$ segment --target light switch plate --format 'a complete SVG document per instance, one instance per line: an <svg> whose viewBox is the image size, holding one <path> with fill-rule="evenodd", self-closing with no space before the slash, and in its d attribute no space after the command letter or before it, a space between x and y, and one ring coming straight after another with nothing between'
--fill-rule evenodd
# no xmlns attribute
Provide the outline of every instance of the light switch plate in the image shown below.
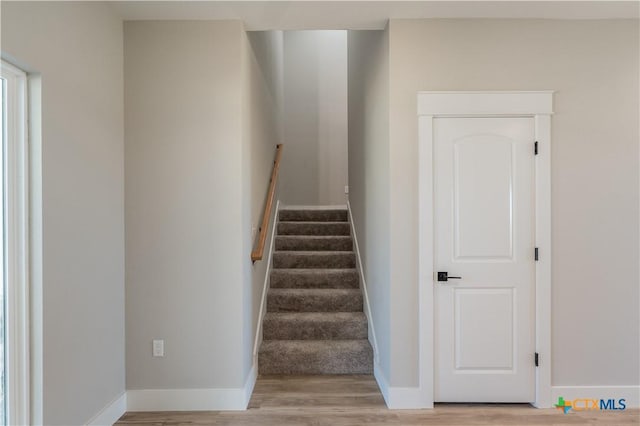
<svg viewBox="0 0 640 426"><path fill-rule="evenodd" d="M153 348L152 353L153 351L153 357L163 357L164 355L164 340L153 340Z"/></svg>

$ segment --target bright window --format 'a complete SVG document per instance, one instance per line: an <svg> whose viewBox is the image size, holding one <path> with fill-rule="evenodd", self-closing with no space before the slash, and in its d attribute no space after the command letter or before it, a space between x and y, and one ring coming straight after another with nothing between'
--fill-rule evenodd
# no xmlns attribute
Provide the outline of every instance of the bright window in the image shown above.
<svg viewBox="0 0 640 426"><path fill-rule="evenodd" d="M0 232L0 271L2 278L0 321L0 362L1 372L0 395L1 399L0 420L3 424L29 424L29 328L28 225L28 187L27 110L26 73L3 61L0 76L1 87L2 147L0 151L0 186L1 202L0 217L2 225Z"/></svg>
<svg viewBox="0 0 640 426"><path fill-rule="evenodd" d="M5 325L6 321L5 296L5 283L3 279L3 284L0 288L0 379L0 424L7 424L6 411L6 401L5 397L6 391L6 376L5 353ZM5 145L6 122L5 115L6 91L5 87L6 83L3 78L0 90L1 94L0 115L2 118L2 146ZM2 253L4 243L0 247L0 259L3 259L0 263L0 276L4 277L4 257ZM0 241L4 241L4 227L0 227ZM0 221L4 224L4 207L0 211ZM4 164L3 157L3 150L0 150L0 164ZM2 177L5 173L0 173Z"/></svg>

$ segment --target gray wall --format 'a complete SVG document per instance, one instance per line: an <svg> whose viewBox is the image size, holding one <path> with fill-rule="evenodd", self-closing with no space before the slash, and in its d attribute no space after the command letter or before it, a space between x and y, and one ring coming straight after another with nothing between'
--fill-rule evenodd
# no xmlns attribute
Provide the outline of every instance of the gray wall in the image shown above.
<svg viewBox="0 0 640 426"><path fill-rule="evenodd" d="M284 36L284 139L287 155L282 171L282 200L288 204L318 205L346 204L344 187L347 183L347 50L346 31L285 31Z"/></svg>
<svg viewBox="0 0 640 426"><path fill-rule="evenodd" d="M241 129L244 106L242 100L243 28L239 21L130 21L124 27L125 57L126 285L126 334L127 389L163 389L240 387L243 382L242 334L243 312L242 300L246 250L243 230L242 159ZM151 339L165 339L165 358L152 358Z"/></svg>
<svg viewBox="0 0 640 426"><path fill-rule="evenodd" d="M240 21L132 21L125 23L126 237L127 389L239 388L244 385L253 364L252 355L267 259L251 264L250 255L262 216L276 145L280 141L282 85L282 32L245 33ZM151 357L152 339L165 339L165 358Z"/></svg>
<svg viewBox="0 0 640 426"><path fill-rule="evenodd" d="M371 321L379 351L379 364L386 379L390 374L390 305L389 234L390 192L389 179L389 36L388 31L348 31L348 86L349 174L350 190L349 199L363 266L371 312Z"/></svg>
<svg viewBox="0 0 640 426"><path fill-rule="evenodd" d="M245 186L243 193L243 210L245 222L243 228L246 254L242 259L245 263L245 290L243 296L244 323L242 349L246 376L253 363L252 358L267 264L267 255L271 240L272 223L268 229L264 259L251 264L249 255L257 239L264 209L275 153L275 147L281 140L282 122L283 70L283 33L279 31L266 31L264 32L249 32L244 39L245 64L243 63L245 107L243 115L243 182ZM288 152L284 147L283 161L286 161Z"/></svg>
<svg viewBox="0 0 640 426"><path fill-rule="evenodd" d="M552 228L553 236L552 305L553 385L636 385L640 384L639 359L639 210L639 26L637 20L562 21L553 20L390 20L390 174L391 178L390 257L391 333L393 337L391 359L391 385L396 386L417 386L417 348L418 336L417 289L418 163L416 93L420 90L555 90L552 124Z"/></svg>
<svg viewBox="0 0 640 426"><path fill-rule="evenodd" d="M42 214L43 226L42 269L44 278L42 299L43 309L43 420L45 424L84 424L124 391L124 251L123 92L123 50L122 23L109 6L97 3L24 3L2 2L2 53L9 56L25 70L41 75L42 171Z"/></svg>

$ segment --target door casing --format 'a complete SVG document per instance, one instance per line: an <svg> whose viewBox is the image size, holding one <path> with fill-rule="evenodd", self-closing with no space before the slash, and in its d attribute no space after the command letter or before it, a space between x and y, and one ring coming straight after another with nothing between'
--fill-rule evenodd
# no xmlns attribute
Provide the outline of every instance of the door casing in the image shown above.
<svg viewBox="0 0 640 426"><path fill-rule="evenodd" d="M536 369L535 398L532 404L539 408L551 407L551 254L550 157L551 139L552 91L518 91L500 92L418 92L419 156L419 276L418 288L419 310L419 390L424 407L433 407L434 395L434 337L435 331L434 302L435 290L434 261L435 257L434 230L437 225L434 208L433 171L433 119L439 117L532 117L534 122L538 153L535 158L535 246L539 248L539 257L535 267L535 346L540 360Z"/></svg>

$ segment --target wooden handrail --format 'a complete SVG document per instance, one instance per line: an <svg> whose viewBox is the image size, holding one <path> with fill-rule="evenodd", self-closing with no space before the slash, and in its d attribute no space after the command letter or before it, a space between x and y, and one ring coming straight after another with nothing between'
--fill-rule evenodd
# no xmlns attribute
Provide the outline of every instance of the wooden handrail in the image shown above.
<svg viewBox="0 0 640 426"><path fill-rule="evenodd" d="M275 196L275 192L283 146L281 143L276 146L276 156L272 172L264 211L262 220L262 224L259 230L259 237L257 245L251 254L251 258L252 262L262 260L266 241L269 222Z"/></svg>

